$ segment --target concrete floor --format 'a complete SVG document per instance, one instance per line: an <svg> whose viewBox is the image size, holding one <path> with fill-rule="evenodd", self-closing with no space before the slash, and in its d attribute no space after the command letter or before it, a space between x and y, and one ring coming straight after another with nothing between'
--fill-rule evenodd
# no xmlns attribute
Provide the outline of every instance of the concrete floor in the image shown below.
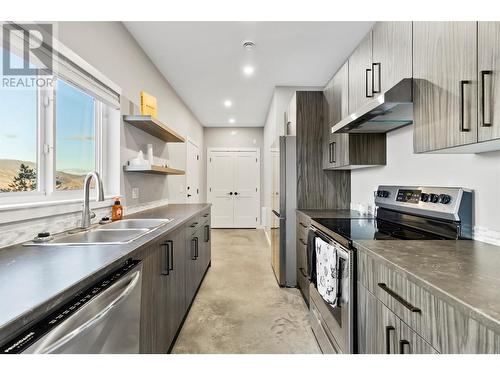
<svg viewBox="0 0 500 375"><path fill-rule="evenodd" d="M212 231L212 264L198 293L174 347L172 353L292 353L319 353L319 349L312 333L308 319L308 310L297 288L278 288L270 263L270 249L263 230L216 229Z"/></svg>

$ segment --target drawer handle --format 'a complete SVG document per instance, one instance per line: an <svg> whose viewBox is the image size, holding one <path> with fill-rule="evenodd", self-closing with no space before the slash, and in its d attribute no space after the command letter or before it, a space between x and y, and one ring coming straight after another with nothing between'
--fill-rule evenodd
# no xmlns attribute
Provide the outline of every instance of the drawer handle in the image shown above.
<svg viewBox="0 0 500 375"><path fill-rule="evenodd" d="M410 344L408 340L403 340L405 339L401 340L400 339L399 346L399 350L400 354L406 354L405 351L405 347L407 344L409 348Z"/></svg>
<svg viewBox="0 0 500 375"><path fill-rule="evenodd" d="M299 241L303 244L301 245L307 246L307 243L301 238L299 238Z"/></svg>
<svg viewBox="0 0 500 375"><path fill-rule="evenodd" d="M400 303L406 308L412 312L420 313L421 309L414 306L400 296L389 288L387 286L385 283L378 283L377 285L383 290Z"/></svg>
<svg viewBox="0 0 500 375"><path fill-rule="evenodd" d="M304 268L299 268L299 269L301 273L304 278L308 278L307 274L305 273Z"/></svg>
<svg viewBox="0 0 500 375"><path fill-rule="evenodd" d="M192 228L193 228L197 226L198 224L198 222L195 222L191 225L189 226Z"/></svg>
<svg viewBox="0 0 500 375"><path fill-rule="evenodd" d="M307 228L307 226L301 222L299 222L299 225L303 227L303 228Z"/></svg>
<svg viewBox="0 0 500 375"><path fill-rule="evenodd" d="M386 334L386 354L391 354L391 332L395 332L395 328L392 326L386 326L385 332Z"/></svg>

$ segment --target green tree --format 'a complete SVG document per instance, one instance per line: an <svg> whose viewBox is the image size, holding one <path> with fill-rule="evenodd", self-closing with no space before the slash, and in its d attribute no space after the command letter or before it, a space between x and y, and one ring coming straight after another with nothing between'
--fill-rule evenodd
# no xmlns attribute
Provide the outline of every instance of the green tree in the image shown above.
<svg viewBox="0 0 500 375"><path fill-rule="evenodd" d="M21 163L19 170L18 175L14 177L13 182L8 185L10 190L11 191L16 192L27 191L31 191L36 189L37 181L36 171L34 169L23 163Z"/></svg>

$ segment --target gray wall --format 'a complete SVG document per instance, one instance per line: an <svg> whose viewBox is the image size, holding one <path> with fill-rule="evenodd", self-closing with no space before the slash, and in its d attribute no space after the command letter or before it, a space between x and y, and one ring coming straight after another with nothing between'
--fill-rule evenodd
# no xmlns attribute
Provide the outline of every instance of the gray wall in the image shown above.
<svg viewBox="0 0 500 375"><path fill-rule="evenodd" d="M260 150L260 200L261 208L264 204L263 174L264 168L263 142L264 136L262 127L208 127L204 129L204 142L205 140L204 156L206 159L207 152L207 148L214 147L258 147ZM204 184L206 185L207 178L206 171L207 173L206 162L203 167L204 175Z"/></svg>
<svg viewBox="0 0 500 375"><path fill-rule="evenodd" d="M179 133L191 139L203 149L203 129L200 123L143 51L132 36L120 22L59 22L58 27L58 39L122 88L122 114L138 113L139 94L142 89L158 98L158 118ZM185 176L164 176L140 174L123 174L121 183L126 205L130 206L168 199L171 202L184 202ZM153 144L155 156L170 160L171 166L184 169L186 164L185 145L168 145L149 135L122 122L122 130L120 135L122 166L128 160L136 155L139 150L146 152L147 143ZM205 197L205 186L202 168L199 172L199 178L202 182L201 187L201 197ZM139 199L132 199L131 190L135 187L139 188Z"/></svg>

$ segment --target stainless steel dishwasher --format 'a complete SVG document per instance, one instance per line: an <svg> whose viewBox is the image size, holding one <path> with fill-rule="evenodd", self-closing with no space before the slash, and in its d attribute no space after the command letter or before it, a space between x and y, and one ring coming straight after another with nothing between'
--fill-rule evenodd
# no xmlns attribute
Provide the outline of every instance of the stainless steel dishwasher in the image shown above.
<svg viewBox="0 0 500 375"><path fill-rule="evenodd" d="M139 353L140 313L141 299L142 265L140 261L129 260L124 265L79 294L69 302L19 335L3 346L0 353L39 353L94 354L102 353L117 354L121 353L126 354Z"/></svg>

